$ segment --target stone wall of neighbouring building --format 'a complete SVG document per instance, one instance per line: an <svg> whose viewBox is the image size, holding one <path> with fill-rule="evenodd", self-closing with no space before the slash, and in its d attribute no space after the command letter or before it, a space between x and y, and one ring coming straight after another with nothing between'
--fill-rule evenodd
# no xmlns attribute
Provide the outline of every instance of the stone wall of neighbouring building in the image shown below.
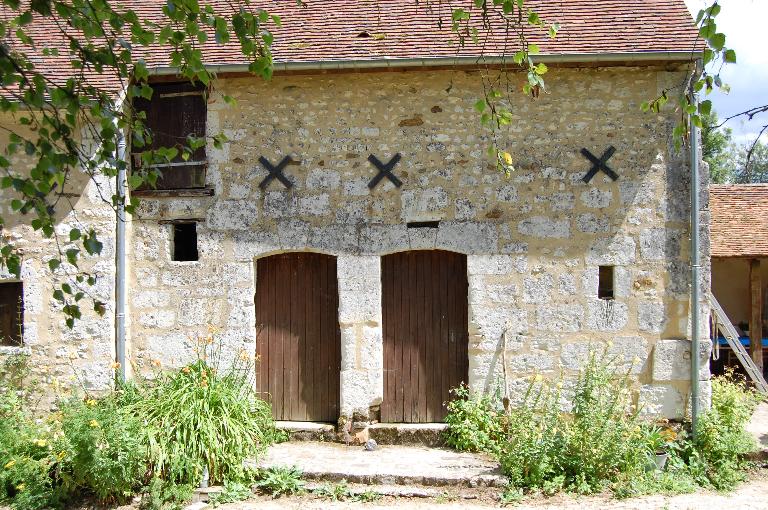
<svg viewBox="0 0 768 510"><path fill-rule="evenodd" d="M642 114L639 104L680 79L682 74L655 68L616 68L554 69L547 75L549 92L536 99L513 94L513 123L499 136L519 167L509 177L498 171L485 155L490 140L472 107L481 93L479 73L456 70L276 76L269 83L253 78L218 79L208 103L208 133L224 132L230 139L220 151L209 145L207 183L215 189L214 197L145 199L130 228L130 349L139 368L156 359L166 366L176 366L192 358L195 339L213 328L228 353L254 352L256 333L254 304L256 258L285 251L315 251L338 256L339 310L342 343L341 414L366 413L381 402L383 390L380 255L406 250L439 248L468 254L470 386L483 391L505 383L513 399L537 372L547 377L575 373L591 349L605 345L632 371L638 396L647 411L680 417L689 397L689 169L686 154L674 155L671 135L676 113ZM199 262L171 262L171 225L157 220L202 219L198 226ZM579 152L583 147L599 157L610 145L617 151L607 164L620 175L615 183L600 173L588 184L581 180L591 165ZM404 182L399 190L386 179L371 191L367 185L376 172L366 158L372 153L385 163L397 153L403 157L393 172ZM296 161L284 170L294 187L288 191L275 179L264 191L258 186L267 173L257 160L262 156L275 164L288 154ZM615 300L597 298L599 265L615 266ZM440 220L438 229L408 229L406 222ZM706 177L702 172L703 233L707 232ZM237 101L233 106L222 100L225 93ZM702 261L709 260L705 237ZM702 288L709 289L707 266Z"/></svg>
<svg viewBox="0 0 768 510"><path fill-rule="evenodd" d="M21 279L23 286L23 346L0 346L0 364L14 355L28 356L29 384L39 383L50 400L74 387L94 391L109 389L114 379L112 364L115 359L114 308L115 255L114 248L115 213L109 204L114 190L114 181L101 176L91 177L76 169L70 172L63 186L58 187L58 203L54 238L47 238L30 226L34 213L24 215L13 209L12 200L18 197L9 189L0 190L0 214L5 222L0 229L4 244L8 242L19 248L22 254ZM84 234L93 228L103 246L100 258L82 256L77 268L64 261L54 272L49 268L48 260L62 256L69 248L83 248L68 240L71 228L79 228ZM64 283L71 283L75 292L82 291L87 295L80 303L82 316L70 329L66 324L62 303L53 298L54 287L59 287ZM21 126L16 117L8 114L0 117L0 124L29 139L35 140L35 135ZM10 159L15 171L30 166L30 160L21 152ZM94 276L96 285L76 284L76 274ZM19 281L3 266L0 270L0 283ZM93 311L94 300L105 304L106 312L102 317ZM4 130L0 136L0 147L8 147L8 132ZM83 140L88 136L83 129Z"/></svg>

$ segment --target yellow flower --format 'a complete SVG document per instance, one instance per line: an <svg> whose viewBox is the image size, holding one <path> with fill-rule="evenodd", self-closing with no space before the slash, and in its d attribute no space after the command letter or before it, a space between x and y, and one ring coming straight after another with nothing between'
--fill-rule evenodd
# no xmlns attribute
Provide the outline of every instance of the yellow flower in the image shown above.
<svg viewBox="0 0 768 510"><path fill-rule="evenodd" d="M510 153L508 152L503 152L502 154L502 158L505 164L509 166L513 165L513 159Z"/></svg>
<svg viewBox="0 0 768 510"><path fill-rule="evenodd" d="M25 484L23 483L17 486L16 485L16 490L21 491L23 491L25 488Z"/></svg>
<svg viewBox="0 0 768 510"><path fill-rule="evenodd" d="M116 362L112 362L110 366L112 369L116 369L120 368L121 364L120 363L115 361Z"/></svg>
<svg viewBox="0 0 768 510"><path fill-rule="evenodd" d="M612 346L614 345L612 341L608 341L607 343L607 347L610 348L614 347Z"/></svg>
<svg viewBox="0 0 768 510"><path fill-rule="evenodd" d="M151 362L152 365L156 367L160 367L161 365L161 361L157 359L152 359Z"/></svg>
<svg viewBox="0 0 768 510"><path fill-rule="evenodd" d="M65 456L66 458L66 451L61 451L57 456L58 460L60 460L64 459Z"/></svg>
<svg viewBox="0 0 768 510"><path fill-rule="evenodd" d="M537 382L539 382L543 380L543 376L540 374L536 374L535 378L534 376L534 381Z"/></svg>
<svg viewBox="0 0 768 510"><path fill-rule="evenodd" d="M16 461L14 460L10 460L9 462L4 465L5 469L9 469L15 465Z"/></svg>
<svg viewBox="0 0 768 510"><path fill-rule="evenodd" d="M251 358L246 350L242 350L240 353L239 358L242 360L248 360Z"/></svg>
<svg viewBox="0 0 768 510"><path fill-rule="evenodd" d="M47 441L43 439L38 439L34 441L35 444L40 447L44 447L47 445Z"/></svg>
<svg viewBox="0 0 768 510"><path fill-rule="evenodd" d="M95 406L97 403L98 402L94 399L90 399L85 403L90 406Z"/></svg>
<svg viewBox="0 0 768 510"><path fill-rule="evenodd" d="M100 425L98 421L94 419L89 422L89 426L92 428L100 428Z"/></svg>
<svg viewBox="0 0 768 510"><path fill-rule="evenodd" d="M182 372L187 374L190 373L190 368L187 366L186 366L182 368Z"/></svg>

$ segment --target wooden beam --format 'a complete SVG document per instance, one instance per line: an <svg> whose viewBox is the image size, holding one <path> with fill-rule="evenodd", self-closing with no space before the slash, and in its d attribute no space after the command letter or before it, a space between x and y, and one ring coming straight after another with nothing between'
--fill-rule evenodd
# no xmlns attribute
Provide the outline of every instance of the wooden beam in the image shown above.
<svg viewBox="0 0 768 510"><path fill-rule="evenodd" d="M762 285L759 259L750 259L750 353L753 360L762 373L763 367L762 342L763 333L762 328L762 312L763 308L762 297Z"/></svg>

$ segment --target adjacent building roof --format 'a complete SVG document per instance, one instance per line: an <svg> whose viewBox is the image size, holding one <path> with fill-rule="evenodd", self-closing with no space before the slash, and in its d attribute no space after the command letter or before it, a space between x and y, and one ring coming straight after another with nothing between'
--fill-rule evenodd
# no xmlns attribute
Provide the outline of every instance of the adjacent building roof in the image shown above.
<svg viewBox="0 0 768 510"><path fill-rule="evenodd" d="M711 216L710 231L711 257L761 257L768 256L768 184L748 184L746 185L710 185L709 202Z"/></svg>
<svg viewBox="0 0 768 510"><path fill-rule="evenodd" d="M342 61L365 61L369 67L390 66L404 60L511 55L516 49L516 38L505 31L503 24L498 20L491 33L481 29L481 42L476 46L469 37L465 46L457 45L457 35L450 30L452 8L463 7L477 14L473 0L303 0L300 7L295 0L256 0L251 3L281 17L283 26L272 29L275 35L273 53L278 65L331 63ZM604 55L656 56L667 54L665 60L693 60L697 39L697 30L683 0L530 0L525 4L533 9L547 22L559 22L561 29L556 39L549 38L544 30L527 28L530 41L539 44L543 56L570 56L572 60L582 62L598 61ZM56 28L45 20L36 19L28 28L38 49L23 48L39 65L66 75L71 73L66 49ZM211 37L203 46L205 62L210 65L246 65L236 42L218 46ZM123 4L137 11L142 18L161 21L164 2L153 0L123 0ZM169 50L155 47L149 51L136 47L133 54L144 58L152 68L163 68L169 65ZM218 13L232 12L233 3L227 0L209 0ZM61 47L60 56L43 56L38 50L47 45ZM1 9L0 15L9 15Z"/></svg>

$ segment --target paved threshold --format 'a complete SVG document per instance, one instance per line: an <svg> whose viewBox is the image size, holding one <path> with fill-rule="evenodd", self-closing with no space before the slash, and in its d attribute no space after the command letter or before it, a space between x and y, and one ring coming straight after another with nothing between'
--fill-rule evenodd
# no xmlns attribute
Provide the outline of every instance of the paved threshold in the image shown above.
<svg viewBox="0 0 768 510"><path fill-rule="evenodd" d="M498 463L483 454L460 453L448 449L397 445L380 445L375 451L366 451L362 446L348 446L344 444L304 441L283 443L271 446L257 464L263 468L281 466L295 466L302 470L305 478L313 480L339 481L344 480L353 483L384 485L407 485L479 487L502 486L507 482L501 474Z"/></svg>

